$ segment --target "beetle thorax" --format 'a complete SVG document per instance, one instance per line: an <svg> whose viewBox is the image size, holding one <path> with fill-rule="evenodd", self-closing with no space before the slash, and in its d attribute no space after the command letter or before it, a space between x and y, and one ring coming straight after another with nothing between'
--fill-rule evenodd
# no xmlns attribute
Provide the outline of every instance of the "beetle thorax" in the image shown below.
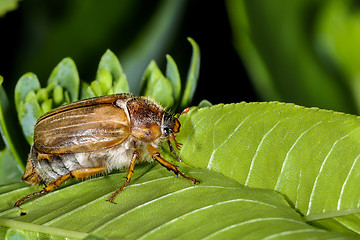
<svg viewBox="0 0 360 240"><path fill-rule="evenodd" d="M159 139L162 135L162 131L161 127L164 111L164 110L160 105L156 105L152 102L145 98L138 98L130 100L126 103L130 119L130 123L131 135L136 138L142 141L147 142L153 142Z"/></svg>

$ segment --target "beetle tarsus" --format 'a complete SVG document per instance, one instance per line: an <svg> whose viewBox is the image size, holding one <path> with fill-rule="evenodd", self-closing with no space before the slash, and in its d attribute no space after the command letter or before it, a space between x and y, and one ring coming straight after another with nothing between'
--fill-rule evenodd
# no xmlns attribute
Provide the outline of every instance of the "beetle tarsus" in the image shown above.
<svg viewBox="0 0 360 240"><path fill-rule="evenodd" d="M194 178L188 177L178 170L176 166L168 162L160 156L160 155L156 150L156 149L150 146L149 147L149 152L153 154L152 155L153 159L160 163L163 166L168 170L170 171L170 170L174 172L177 177L179 173L183 178L190 180L194 182L194 184L199 183L199 181Z"/></svg>
<svg viewBox="0 0 360 240"><path fill-rule="evenodd" d="M109 199L107 200L106 201L113 204L117 204L117 203Z"/></svg>
<svg viewBox="0 0 360 240"><path fill-rule="evenodd" d="M38 195L42 195L48 193L48 191L46 191L45 187L42 191L33 193L28 195L24 197L23 197L16 202L15 201L14 207L16 207L20 209L23 209L20 206L22 203L23 202L28 199L32 198Z"/></svg>
<svg viewBox="0 0 360 240"><path fill-rule="evenodd" d="M135 151L134 151L133 155L129 168L128 175L126 176L126 180L124 184L116 191L114 192L110 198L110 199L107 200L108 202L116 204L113 200L116 196L119 193L124 190L124 189L130 181L131 179L132 174L133 174L136 161L139 156L139 151L137 150Z"/></svg>

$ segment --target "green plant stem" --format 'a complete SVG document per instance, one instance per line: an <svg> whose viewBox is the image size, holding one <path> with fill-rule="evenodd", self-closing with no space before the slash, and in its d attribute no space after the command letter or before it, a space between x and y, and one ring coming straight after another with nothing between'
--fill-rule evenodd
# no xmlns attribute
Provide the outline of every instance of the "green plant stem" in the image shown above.
<svg viewBox="0 0 360 240"><path fill-rule="evenodd" d="M27 231L37 232L52 235L56 235L62 237L69 238L82 239L89 235L86 233L68 230L52 227L41 225L30 223L9 219L0 218L0 226L11 228L14 228Z"/></svg>

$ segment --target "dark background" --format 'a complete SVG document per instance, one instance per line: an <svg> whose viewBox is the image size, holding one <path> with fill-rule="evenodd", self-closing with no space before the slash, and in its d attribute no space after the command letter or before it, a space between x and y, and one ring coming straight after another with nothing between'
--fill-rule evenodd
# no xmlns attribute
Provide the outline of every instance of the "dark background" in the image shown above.
<svg viewBox="0 0 360 240"><path fill-rule="evenodd" d="M200 78L193 102L196 106L202 99L208 99L212 104L246 101L257 101L256 95L241 61L232 43L232 35L224 1L216 1L204 7L204 3L200 1L189 1L186 6L178 28L170 45L165 51L170 54L178 65L182 79L185 80L191 56L191 47L186 38L191 36L198 44L201 51ZM31 71L38 75L40 81L44 84L52 69L63 58L69 56L73 58L78 68L80 77L88 81L92 80L101 56L105 49L109 48L116 53L125 47L115 41L110 42L101 49L94 49L88 53L88 58L86 64L78 63L76 54L72 54L65 51L54 57L54 63L52 68L42 69L32 69L20 68L16 65L21 61L22 53L28 43L23 39L27 34L31 34L30 41L36 41L36 31L30 33L25 29L27 22L27 5L21 2L17 10L6 13L5 17L0 18L1 44L0 74L4 77L4 86L10 98L13 97L13 92L16 82L24 73ZM57 2L44 6L42 1L33 1L34 5L42 6L47 9L47 13L54 19L60 18L66 10L66 4L72 4L66 1L64 5ZM136 34L137 28L129 24L127 28L127 35ZM156 59L161 69L165 72L165 55L160 59ZM155 8L157 0L144 6L145 9ZM112 38L120 38L126 34L122 32ZM37 61L37 53L32 52L33 61ZM148 17L145 13L140 16L140 20ZM150 14L151 10L146 12Z"/></svg>
<svg viewBox="0 0 360 240"><path fill-rule="evenodd" d="M195 104L203 99L206 99L213 103L228 103L244 101L256 101L257 99L253 88L238 54L237 54L232 43L232 35L230 25L225 6L224 1L217 1L207 5L204 10L204 4L200 1L193 1L189 4L180 33L193 37L198 43L201 50L201 59L200 78L194 101ZM186 39L182 35L179 39Z"/></svg>

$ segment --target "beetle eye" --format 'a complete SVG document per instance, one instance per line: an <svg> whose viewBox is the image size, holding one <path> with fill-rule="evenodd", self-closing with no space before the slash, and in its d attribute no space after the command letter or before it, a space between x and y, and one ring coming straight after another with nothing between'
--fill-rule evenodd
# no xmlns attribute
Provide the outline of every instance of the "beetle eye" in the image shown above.
<svg viewBox="0 0 360 240"><path fill-rule="evenodd" d="M172 115L168 113L164 113L163 117L162 126L162 133L164 138L168 138L171 134L175 133L175 134L179 132L180 124L177 118Z"/></svg>
<svg viewBox="0 0 360 240"><path fill-rule="evenodd" d="M165 126L167 127L164 127L163 132L164 130L164 135L167 137L172 131L169 127Z"/></svg>

